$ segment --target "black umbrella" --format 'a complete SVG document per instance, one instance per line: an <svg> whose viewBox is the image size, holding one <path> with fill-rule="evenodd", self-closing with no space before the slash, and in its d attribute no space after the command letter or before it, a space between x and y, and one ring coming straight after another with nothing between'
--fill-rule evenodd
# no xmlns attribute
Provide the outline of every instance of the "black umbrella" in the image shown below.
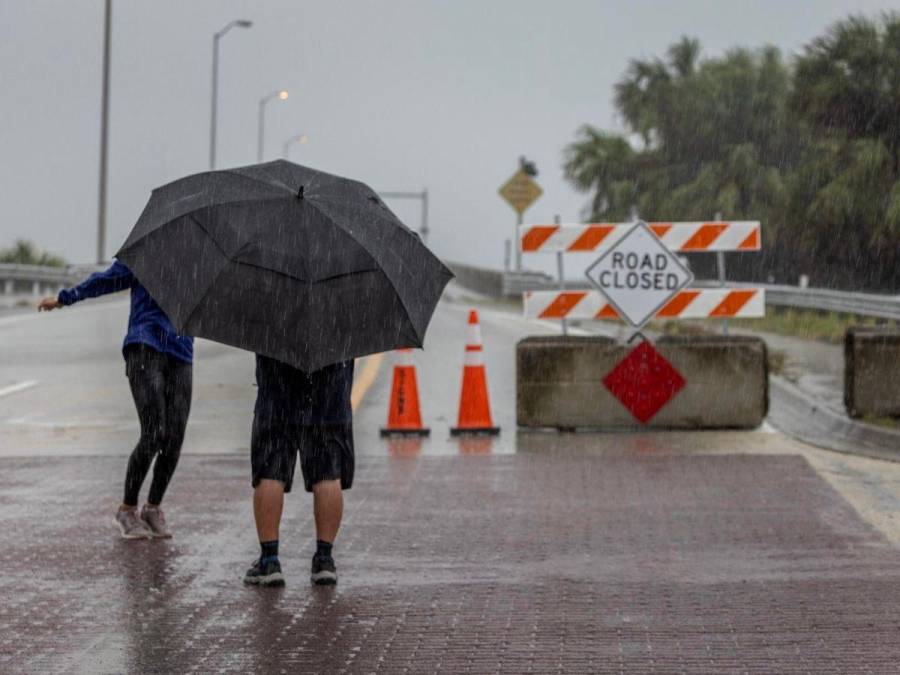
<svg viewBox="0 0 900 675"><path fill-rule="evenodd" d="M428 323L445 285L454 276L411 231L362 183L279 160L268 163L189 176L154 190L144 211L116 257L129 267L181 333L203 337L263 354L309 371L346 359L402 347L421 347Z"/></svg>

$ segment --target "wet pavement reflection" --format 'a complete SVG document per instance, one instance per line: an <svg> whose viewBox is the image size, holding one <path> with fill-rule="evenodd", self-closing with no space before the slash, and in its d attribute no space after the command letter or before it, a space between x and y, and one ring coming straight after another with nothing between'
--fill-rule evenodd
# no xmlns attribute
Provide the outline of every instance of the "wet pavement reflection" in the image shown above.
<svg viewBox="0 0 900 675"><path fill-rule="evenodd" d="M900 655L895 636L900 628L900 554L798 455L754 453L763 434L518 434L516 455L491 453L491 438L458 439L457 455L420 455L417 440L392 444L388 457L359 457L356 486L347 494L346 520L335 550L340 579L337 589L313 589L307 579L314 534L308 494L288 495L282 531L282 563L289 585L283 589L245 588L240 577L257 553L250 509L246 457L186 456L171 489L168 517L177 537L170 541L122 542L112 524L113 499L101 499L120 472L122 459L99 457L55 458L52 473L43 459L6 460L0 480L0 565L0 672L399 672L512 672L534 671L599 672L611 663L623 670L727 671L736 663L774 672L890 671Z"/></svg>

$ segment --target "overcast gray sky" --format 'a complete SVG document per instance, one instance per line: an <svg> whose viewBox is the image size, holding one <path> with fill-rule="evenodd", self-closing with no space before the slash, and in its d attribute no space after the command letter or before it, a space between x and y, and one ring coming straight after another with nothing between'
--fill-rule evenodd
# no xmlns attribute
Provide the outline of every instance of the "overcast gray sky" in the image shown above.
<svg viewBox="0 0 900 675"><path fill-rule="evenodd" d="M268 106L266 158L279 157L283 140L295 134L308 133L310 143L292 148L293 161L363 180L377 190L430 190L432 249L448 259L501 266L504 239L511 235L516 215L496 193L523 153L537 162L544 195L526 215L526 221L578 220L587 199L564 183L561 170L562 150L583 123L619 128L612 105L612 87L633 57L654 57L684 34L699 38L708 57L734 46L774 44L790 54L849 12L872 14L898 5L880 0L684 0L676 2L645 0L256 0L115 0L113 9L108 256L121 244L155 186L208 167L211 34L233 18L253 19L252 29L231 31L221 42L218 165L240 165L255 162L258 99L272 89L287 88L291 98ZM91 262L95 249L103 0L0 0L0 248L24 237L75 262ZM414 204L390 203L410 227L419 227L419 209Z"/></svg>

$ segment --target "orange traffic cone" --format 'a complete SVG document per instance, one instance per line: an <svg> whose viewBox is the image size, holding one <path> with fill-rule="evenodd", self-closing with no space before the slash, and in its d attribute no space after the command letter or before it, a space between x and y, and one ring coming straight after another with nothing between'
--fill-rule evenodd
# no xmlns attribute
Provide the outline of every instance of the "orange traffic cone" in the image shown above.
<svg viewBox="0 0 900 675"><path fill-rule="evenodd" d="M430 435L430 429L423 427L420 411L415 367L412 361L411 349L398 349L399 362L394 365L392 387L388 415L387 426L381 429L381 436L400 435L409 435L426 436Z"/></svg>
<svg viewBox="0 0 900 675"><path fill-rule="evenodd" d="M468 326L469 334L466 347L460 404L457 427L451 428L451 435L472 434L484 434L497 435L500 431L499 427L494 427L491 416L485 368L483 358L481 335L477 311L471 310L469 314Z"/></svg>

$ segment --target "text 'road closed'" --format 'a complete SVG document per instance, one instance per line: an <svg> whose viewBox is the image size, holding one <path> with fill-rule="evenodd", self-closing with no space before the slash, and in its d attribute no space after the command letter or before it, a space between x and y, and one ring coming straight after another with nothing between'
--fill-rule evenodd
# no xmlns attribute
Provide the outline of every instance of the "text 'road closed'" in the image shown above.
<svg viewBox="0 0 900 675"><path fill-rule="evenodd" d="M603 288L638 290L674 290L678 288L681 282L678 274L668 270L670 257L662 253L657 254L615 251L611 255L611 264L610 269L602 270L598 276L599 283Z"/></svg>
<svg viewBox="0 0 900 675"><path fill-rule="evenodd" d="M676 256L664 246L656 235L643 221L639 221L602 256L595 261L586 271L586 276L603 294L619 315L636 328L642 325L692 280L692 275Z"/></svg>

